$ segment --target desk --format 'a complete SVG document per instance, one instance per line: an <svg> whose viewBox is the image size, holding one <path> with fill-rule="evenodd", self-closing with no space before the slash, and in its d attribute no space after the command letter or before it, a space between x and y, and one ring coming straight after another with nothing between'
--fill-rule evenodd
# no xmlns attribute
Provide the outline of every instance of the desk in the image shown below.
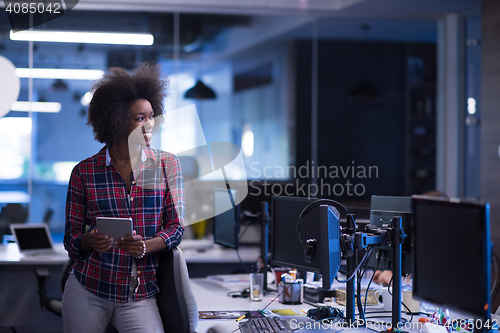
<svg viewBox="0 0 500 333"><path fill-rule="evenodd" d="M278 294L273 294L265 296L262 302L253 302L246 298L236 298L228 297L227 293L233 291L237 291L248 287L248 284L240 283L223 283L207 279L199 278L191 279L191 287L196 298L199 311L218 311L241 310L257 310L261 309L269 303ZM207 319L199 321L197 332L206 332L211 327L217 324L226 327L230 332L236 329L238 326L235 320L223 320ZM292 306L279 303L278 301L274 301L268 309L272 310L279 309L302 309L306 310L312 307L306 304ZM305 316L299 316L299 318Z"/></svg>
<svg viewBox="0 0 500 333"><path fill-rule="evenodd" d="M58 254L54 256L26 257L20 254L16 244L12 243L0 246L0 332L13 332L7 327L15 327L17 332L62 332L62 319L54 314L40 310L38 293L38 284L33 269L40 267L49 269L50 277L46 280L47 296L53 298L61 298L60 277L63 265L69 259L67 253L64 249L62 243L54 244Z"/></svg>
<svg viewBox="0 0 500 333"><path fill-rule="evenodd" d="M37 265L41 264L46 265L62 265L69 260L68 254L64 247L62 243L54 243L54 247L56 252L55 256L50 255L36 256L25 256L20 253L16 243L10 243L6 245L0 245L0 266L7 265Z"/></svg>
<svg viewBox="0 0 500 333"><path fill-rule="evenodd" d="M232 298L227 296L227 292L240 290L244 288L248 288L248 284L240 283L224 283L207 279L196 278L191 280L192 289L196 298L199 311L229 311L260 310L267 306L277 295L276 293L264 297L263 302L253 302L246 298ZM314 328L314 321L304 315L300 316L284 316L283 319L285 319L291 324L292 328L301 328L295 332L312 333L341 331L344 333L354 332L358 333L363 332L374 332L366 328L350 329L350 328L343 330L334 324L326 325L329 329L322 329L318 322ZM224 320L206 319L199 321L197 332L203 333L215 325L222 326L231 332L237 329L238 325L233 319ZM298 305L291 305L281 304L276 300L267 307L267 310L287 309L302 310L306 312L314 306L305 303ZM384 312L381 305L367 306L367 312L379 312L381 316L391 316L390 312ZM345 307L332 302L323 305L335 306L345 312ZM373 320L390 323L392 318L374 318ZM405 329L405 331L414 332L418 332L417 328L413 329ZM345 284L333 285L338 288L345 287ZM413 322L416 326L418 316L414 316ZM402 314L403 319L410 316ZM371 317L375 315L371 313L366 315ZM372 327L377 328L374 324ZM378 331L383 330L379 328Z"/></svg>
<svg viewBox="0 0 500 333"><path fill-rule="evenodd" d="M225 274L242 273L250 270L251 266L255 265L260 255L260 251L259 247L241 247L238 251L242 261L245 264L246 270L242 265L235 250L228 248L224 248L218 245L214 245L211 249L199 250L188 248L183 249L181 244L181 248L188 266L190 277L195 278L218 274Z"/></svg>
<svg viewBox="0 0 500 333"><path fill-rule="evenodd" d="M232 298L227 296L227 292L240 290L249 286L247 284L237 283L223 283L206 279L195 278L191 280L191 285L196 298L199 311L215 311L258 310L262 309L278 295L275 293L265 296L263 302L253 302L246 298ZM198 332L206 332L207 329L217 324L226 328L231 332L238 328L238 324L233 320L226 320L206 319L199 321ZM293 305L281 304L276 300L269 305L268 310L287 309L302 310L305 312L314 307L305 303L298 305ZM305 315L299 316L287 316L283 317L292 325L292 328L303 327L307 327L308 322L310 326L314 321L308 318ZM296 332L324 332L328 330L316 329L304 329L296 330ZM382 309L382 306L372 306L369 308L373 311ZM337 307L344 311L346 308L336 304L328 304ZM355 332L373 332L366 329L359 329ZM342 332L349 332L348 328Z"/></svg>
<svg viewBox="0 0 500 333"><path fill-rule="evenodd" d="M62 243L53 243L57 254L56 256L24 256L20 254L16 243L10 243L6 245L0 245L0 265L12 265L39 264L42 262L47 265L61 265L68 260L68 255ZM241 264L235 250L228 248L224 248L220 246L213 246L213 247L200 250L193 248L182 249L185 259L188 264ZM248 263L255 264L259 258L260 252L259 247L242 247L239 251L240 257L244 263ZM214 274L224 274L224 272L217 272ZM210 273L204 275L210 275Z"/></svg>

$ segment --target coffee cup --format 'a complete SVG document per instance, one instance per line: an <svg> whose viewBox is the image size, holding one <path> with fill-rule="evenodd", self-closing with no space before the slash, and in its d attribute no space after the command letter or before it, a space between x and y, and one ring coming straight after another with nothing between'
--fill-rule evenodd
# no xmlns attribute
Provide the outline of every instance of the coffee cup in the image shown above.
<svg viewBox="0 0 500 333"><path fill-rule="evenodd" d="M411 289L407 289L409 290L403 290L402 294L402 298L403 302L406 306L404 309L407 314L409 314L408 310L408 308L411 313L416 314L420 313L421 309L421 302L413 298L413 294Z"/></svg>

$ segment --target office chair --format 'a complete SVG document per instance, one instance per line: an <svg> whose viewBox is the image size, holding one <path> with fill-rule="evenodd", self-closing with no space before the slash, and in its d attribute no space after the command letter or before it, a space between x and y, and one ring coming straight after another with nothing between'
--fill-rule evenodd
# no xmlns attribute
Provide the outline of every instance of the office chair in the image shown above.
<svg viewBox="0 0 500 333"><path fill-rule="evenodd" d="M62 304L61 299L51 298L47 298L46 293L46 280L49 276L49 271L45 268L35 268L34 272L37 278L39 291L38 291L40 298L40 307L45 311L49 311L59 316L62 316ZM60 279L61 289L63 293L68 276L69 272L73 264L73 260L69 259L63 266L61 273Z"/></svg>
<svg viewBox="0 0 500 333"><path fill-rule="evenodd" d="M24 204L18 203L7 203L2 209L2 211L6 216L10 223L25 223L28 216L28 209Z"/></svg>
<svg viewBox="0 0 500 333"><path fill-rule="evenodd" d="M163 323L165 332L186 333L195 333L198 322L198 310L195 298L191 288L187 266L182 252L179 248L174 248L170 251L161 253L157 275L157 279L160 291L157 295L157 303Z"/></svg>
<svg viewBox="0 0 500 333"><path fill-rule="evenodd" d="M39 289L40 303L41 308L45 311L49 311L61 317L62 317L62 300L54 298L47 298L46 294L46 290L45 283L47 277L49 277L49 273L48 269L44 268L35 268L34 271L37 277ZM70 258L63 266L61 273L60 279L61 287L62 292L64 292L65 284L74 261ZM105 333L119 333L111 323L106 327Z"/></svg>
<svg viewBox="0 0 500 333"><path fill-rule="evenodd" d="M186 333L195 333L198 322L198 311L195 298L190 285L187 265L181 250L176 247L170 251L161 253L159 263L157 274L157 279L160 290L156 297L159 310L162 319L165 332ZM49 275L48 269L44 268L36 268L34 271L38 281L41 308L62 317L62 304L61 299L47 298L46 293L46 279ZM64 293L64 288L68 275L74 260L69 260L63 267L61 274L61 289ZM109 324L105 333L112 333L117 332L113 325Z"/></svg>

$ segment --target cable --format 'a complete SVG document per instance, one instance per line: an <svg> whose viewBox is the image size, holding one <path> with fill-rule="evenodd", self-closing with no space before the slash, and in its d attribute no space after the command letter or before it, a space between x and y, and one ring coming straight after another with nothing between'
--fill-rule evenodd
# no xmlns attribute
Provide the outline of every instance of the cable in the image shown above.
<svg viewBox="0 0 500 333"><path fill-rule="evenodd" d="M347 279L343 281L339 280L337 276L334 278L340 283L345 283L351 280L356 274L358 270L363 264L369 254L370 254L373 249L374 248L370 248L370 251L366 253L362 259L361 264L357 266L357 267L351 276Z"/></svg>
<svg viewBox="0 0 500 333"><path fill-rule="evenodd" d="M351 215L347 208L340 203L336 201L329 199L319 199L311 203L304 208L299 216L298 220L296 224L296 234L299 241L302 245L304 248L305 246L300 233L300 222L301 218L305 216L310 211L314 208L322 204L329 204L337 209L339 209L339 208L348 214ZM354 226L354 231L356 231L356 224L353 218Z"/></svg>
<svg viewBox="0 0 500 333"><path fill-rule="evenodd" d="M358 309L358 314L359 318L364 320L364 315L362 307L361 298L361 283L362 273L360 269L357 274L357 292L355 293L356 295L356 302Z"/></svg>
<svg viewBox="0 0 500 333"><path fill-rule="evenodd" d="M400 303L404 306L407 311L407 313L409 313L411 317L409 321L410 322L412 322L413 318L413 313L406 305L401 299ZM391 285L393 281L393 276L392 276L388 286L388 291L391 296L393 296L393 293L391 291Z"/></svg>
<svg viewBox="0 0 500 333"><path fill-rule="evenodd" d="M498 258L496 254L494 252L492 258L494 276L493 285L491 288L490 293L490 299L493 300L496 296L497 291L498 293L498 278L499 280L498 271Z"/></svg>
<svg viewBox="0 0 500 333"><path fill-rule="evenodd" d="M244 288L243 290L239 291L231 291L227 293L228 298L229 297L234 297L232 298L239 297L245 298L250 296L244 296L245 290Z"/></svg>
<svg viewBox="0 0 500 333"><path fill-rule="evenodd" d="M371 277L366 290L365 300L364 307L364 312L366 315L367 300L368 296L369 288L373 280L375 273L378 269L380 263L381 257L379 254L376 266L374 272Z"/></svg>
<svg viewBox="0 0 500 333"><path fill-rule="evenodd" d="M364 313L366 308L366 304L368 295L369 285L368 286L366 290L365 297L365 309L363 309L363 307L361 299L361 282L364 275L365 275L368 268L369 261L373 252L373 247L370 247L367 259L365 263L365 267L363 271L358 273L357 287L358 293L357 291L357 296L358 314L360 318L364 320L365 315ZM370 278L370 283L373 278L373 274L371 280Z"/></svg>
<svg viewBox="0 0 500 333"><path fill-rule="evenodd" d="M365 312L362 305L361 296L361 281L363 277L366 273L368 267L369 257L370 259L373 252L373 246L368 249L368 250L361 262L360 267L362 267L364 263L365 267L362 272L358 270L357 290L358 290L356 299L357 301L358 311L358 315L360 319L364 322L366 322L365 313ZM368 295L368 292L369 284L365 295L365 309L366 307L366 303ZM368 329L371 329L367 327L365 323L364 325L361 325L361 327L365 327ZM374 276L371 277L370 284L373 277ZM365 258L368 258L366 261L365 263Z"/></svg>
<svg viewBox="0 0 500 333"><path fill-rule="evenodd" d="M244 269L245 269L246 273L250 274L248 273L250 273L244 263L241 258L238 250L235 250L239 260Z"/></svg>
<svg viewBox="0 0 500 333"><path fill-rule="evenodd" d="M500 283L497 283L497 286L495 291L493 297L491 297L492 300L496 298L499 292L500 288ZM498 272L498 264L500 260L497 254L495 253L493 253L493 258L494 256L495 260L494 262L496 262L497 270ZM496 280L500 279L500 277L498 274L496 277Z"/></svg>
<svg viewBox="0 0 500 333"><path fill-rule="evenodd" d="M388 285L388 292L391 296L393 295L391 291L391 287L393 280L393 275L392 275Z"/></svg>
<svg viewBox="0 0 500 333"><path fill-rule="evenodd" d="M248 223L244 230L239 234L239 239L240 241L242 237L249 228L250 227L252 223Z"/></svg>
<svg viewBox="0 0 500 333"><path fill-rule="evenodd" d="M392 316L375 316L371 317L366 317L367 319L380 318L392 318ZM402 322L404 323L409 322L408 319L404 318L401 318ZM382 323L384 322L379 322L371 321L370 322L378 323Z"/></svg>

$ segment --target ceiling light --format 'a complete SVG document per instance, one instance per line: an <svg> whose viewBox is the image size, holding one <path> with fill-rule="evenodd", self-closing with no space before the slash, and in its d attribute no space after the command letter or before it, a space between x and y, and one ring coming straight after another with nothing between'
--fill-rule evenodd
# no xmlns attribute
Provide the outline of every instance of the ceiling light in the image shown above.
<svg viewBox="0 0 500 333"><path fill-rule="evenodd" d="M11 111L17 111L30 112L30 103L31 105L31 112L40 112L55 113L60 112L61 108L61 104L56 102L32 102L32 103L24 101L20 101L12 103Z"/></svg>
<svg viewBox="0 0 500 333"><path fill-rule="evenodd" d="M16 68L15 72L18 77L23 78L27 78L31 77L39 79L48 79L89 80L95 80L100 79L104 75L104 71L100 70L76 69L62 69L40 68L35 68L31 69L27 68Z"/></svg>
<svg viewBox="0 0 500 333"><path fill-rule="evenodd" d="M40 30L36 31L25 31L13 32L11 29L10 34L10 40L25 41L58 42L77 43L109 44L132 45L152 45L154 42L154 38L151 34L137 33L119 33L97 32L83 32L61 31Z"/></svg>
<svg viewBox="0 0 500 333"><path fill-rule="evenodd" d="M476 112L476 100L473 98L468 98L467 103L468 104L467 109L469 114L475 114Z"/></svg>
<svg viewBox="0 0 500 333"><path fill-rule="evenodd" d="M0 119L0 133L31 133L32 127L32 122L31 118L27 117L5 117Z"/></svg>
<svg viewBox="0 0 500 333"><path fill-rule="evenodd" d="M214 91L209 87L204 84L201 80L198 80L195 85L195 86L186 91L184 98L189 99L215 99L216 95Z"/></svg>

